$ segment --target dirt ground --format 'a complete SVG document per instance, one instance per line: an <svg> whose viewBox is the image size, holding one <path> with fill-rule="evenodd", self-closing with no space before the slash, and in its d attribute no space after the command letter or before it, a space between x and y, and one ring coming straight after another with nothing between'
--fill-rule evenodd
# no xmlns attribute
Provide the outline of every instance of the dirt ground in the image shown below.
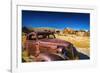
<svg viewBox="0 0 100 73"><path fill-rule="evenodd" d="M55 34L56 38L57 38L71 42L77 49L78 51L83 53L89 56L90 56L90 37L88 36L83 36L69 35L65 35L67 36Z"/></svg>

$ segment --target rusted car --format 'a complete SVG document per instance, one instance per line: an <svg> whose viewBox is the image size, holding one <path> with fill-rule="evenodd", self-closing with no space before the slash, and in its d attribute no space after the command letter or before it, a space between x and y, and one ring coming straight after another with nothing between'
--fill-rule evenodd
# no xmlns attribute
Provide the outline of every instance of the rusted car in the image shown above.
<svg viewBox="0 0 100 73"><path fill-rule="evenodd" d="M66 60L74 60L79 58L78 56L78 52L74 46L69 42L64 40L58 39L55 37L55 32L45 31L37 31L35 32L35 31L28 34L27 35L25 46L25 50L28 51L28 55L33 57L34 61L51 61Z"/></svg>

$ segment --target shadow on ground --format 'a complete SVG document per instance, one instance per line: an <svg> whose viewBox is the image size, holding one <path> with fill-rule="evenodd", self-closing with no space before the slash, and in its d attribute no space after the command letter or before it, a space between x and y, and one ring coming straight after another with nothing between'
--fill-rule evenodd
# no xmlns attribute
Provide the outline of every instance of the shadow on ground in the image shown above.
<svg viewBox="0 0 100 73"><path fill-rule="evenodd" d="M84 54L79 52L79 59L82 60L90 59L90 57Z"/></svg>

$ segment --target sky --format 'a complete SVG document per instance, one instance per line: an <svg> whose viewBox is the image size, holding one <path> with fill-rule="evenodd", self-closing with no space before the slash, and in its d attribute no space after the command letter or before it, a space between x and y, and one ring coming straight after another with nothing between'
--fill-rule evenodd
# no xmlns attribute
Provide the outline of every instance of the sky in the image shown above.
<svg viewBox="0 0 100 73"><path fill-rule="evenodd" d="M26 10L22 10L22 26L25 27L31 28L46 27L59 29L70 28L77 30L90 30L90 14L88 13L77 13L73 12L75 13L69 12L54 12L42 11L38 11Z"/></svg>

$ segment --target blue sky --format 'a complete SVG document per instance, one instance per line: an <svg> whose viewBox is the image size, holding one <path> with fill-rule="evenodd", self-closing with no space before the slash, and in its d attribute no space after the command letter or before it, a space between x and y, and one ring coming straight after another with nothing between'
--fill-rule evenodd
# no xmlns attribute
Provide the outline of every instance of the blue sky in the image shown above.
<svg viewBox="0 0 100 73"><path fill-rule="evenodd" d="M22 26L24 27L25 26L29 28L45 27L55 28L58 29L71 28L77 30L83 29L84 30L89 30L90 28L90 14L88 13L77 13L73 12L75 13L67 12L55 12L41 11L36 11L22 10Z"/></svg>

